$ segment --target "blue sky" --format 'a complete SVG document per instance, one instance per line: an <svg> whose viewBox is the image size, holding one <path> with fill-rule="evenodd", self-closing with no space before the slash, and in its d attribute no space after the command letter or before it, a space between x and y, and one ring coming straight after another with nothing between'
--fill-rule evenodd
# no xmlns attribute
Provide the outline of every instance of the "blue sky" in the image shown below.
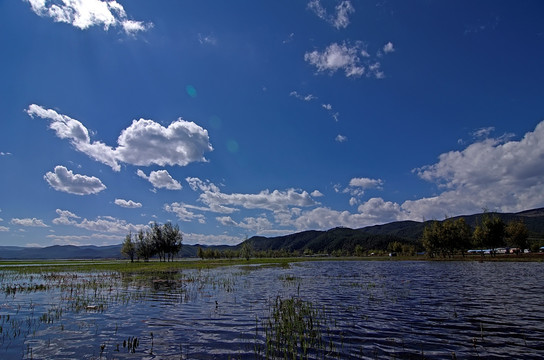
<svg viewBox="0 0 544 360"><path fill-rule="evenodd" d="M401 220L421 220L476 213L483 209L514 212L544 206L544 4L540 1L344 1L322 0L272 1L184 1L14 0L0 2L0 169L0 245L43 246L58 244L119 244L125 236L155 221L179 223L186 244L236 244L253 235L273 236L311 229L327 229L339 226L355 228Z"/></svg>

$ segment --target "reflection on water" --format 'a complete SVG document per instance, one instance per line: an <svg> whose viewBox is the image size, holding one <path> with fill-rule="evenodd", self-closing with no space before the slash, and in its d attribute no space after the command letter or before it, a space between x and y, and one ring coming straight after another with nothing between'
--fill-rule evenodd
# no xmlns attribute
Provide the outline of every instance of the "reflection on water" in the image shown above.
<svg viewBox="0 0 544 360"><path fill-rule="evenodd" d="M181 359L243 359L266 358L266 320L276 299L300 299L322 312L323 338L329 345L326 352L320 353L319 358L363 359L420 358L544 358L544 310L543 265L539 263L417 262L330 262L294 263L290 268L262 267L235 267L206 270L185 270L158 278L127 277L116 274L80 274L18 275L8 272L0 273L2 292L0 302L0 359L67 359Z"/></svg>

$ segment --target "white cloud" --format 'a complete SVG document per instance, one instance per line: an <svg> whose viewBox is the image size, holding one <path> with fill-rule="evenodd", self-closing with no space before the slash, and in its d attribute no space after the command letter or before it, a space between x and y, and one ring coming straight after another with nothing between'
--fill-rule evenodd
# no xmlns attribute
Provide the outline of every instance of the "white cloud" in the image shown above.
<svg viewBox="0 0 544 360"><path fill-rule="evenodd" d="M66 210L56 209L56 212L58 216L58 218L53 219L53 223L57 225L73 225L77 223L74 219L79 219L80 217L71 212Z"/></svg>
<svg viewBox="0 0 544 360"><path fill-rule="evenodd" d="M478 129L472 132L472 136L475 138L487 138L495 129L495 128L491 126L492 127L486 127Z"/></svg>
<svg viewBox="0 0 544 360"><path fill-rule="evenodd" d="M93 245L98 245L96 240L100 240L100 245L109 245L118 244L122 242L124 238L124 235L118 234L110 234L96 233L89 235L61 235L55 234L47 235L47 238L51 240L53 244L60 245L72 245L76 246ZM29 244L26 245L28 248Z"/></svg>
<svg viewBox="0 0 544 360"><path fill-rule="evenodd" d="M54 172L47 172L44 176L44 178L55 190L78 195L86 195L98 193L106 189L106 187L97 177L90 177L85 175L75 174L70 170L63 166L55 166Z"/></svg>
<svg viewBox="0 0 544 360"><path fill-rule="evenodd" d="M179 220L183 221L188 222L196 220L203 225L206 221L205 216L201 214L197 214L190 210L197 210L206 211L210 210L207 208L203 208L195 207L182 203L175 202L171 204L164 204L164 210L175 214Z"/></svg>
<svg viewBox="0 0 544 360"><path fill-rule="evenodd" d="M350 45L344 42L343 44L333 43L326 48L323 52L315 51L305 53L304 59L312 65L316 67L318 72L330 71L331 74L339 70L344 70L346 77L360 77L365 71L365 67L361 64L358 55L359 51L359 45Z"/></svg>
<svg viewBox="0 0 544 360"><path fill-rule="evenodd" d="M122 235L130 232L135 233L142 229L147 228L147 225L142 224L138 225L131 224L124 220L109 216L99 216L94 220L82 219L78 216L66 210L57 209L56 212L59 216L51 221L57 225L67 225L92 231L108 234L113 234ZM57 238L60 236L56 235L54 236Z"/></svg>
<svg viewBox="0 0 544 360"><path fill-rule="evenodd" d="M215 219L225 226L233 226L252 231L257 234L261 234L265 231L273 229L273 225L265 216L257 217L247 217L242 220L244 221L238 222L234 221L230 216L226 216L222 217L218 217Z"/></svg>
<svg viewBox="0 0 544 360"><path fill-rule="evenodd" d="M480 211L483 207L500 211L517 211L544 206L544 168L542 164L544 157L544 121L537 125L534 131L526 133L524 137L518 141L505 141L503 137L496 139L486 139L472 144L461 151L452 151L440 155L437 163L413 170L422 179L436 183L446 191L437 196L405 202L402 206L413 217L424 217L428 219L437 216L443 216L445 211L449 214L457 214Z"/></svg>
<svg viewBox="0 0 544 360"><path fill-rule="evenodd" d="M154 164L162 166L169 165L175 165L184 166L197 161L207 161L204 156L204 153L213 149L209 142L208 132L204 129L193 122L189 122L179 118L177 121L173 122L166 128L159 124L151 120L134 120L130 126L121 133L118 139L119 146L115 150L118 157L121 161L134 165L147 166Z"/></svg>
<svg viewBox="0 0 544 360"><path fill-rule="evenodd" d="M9 156L13 154L9 152L0 152L0 156Z"/></svg>
<svg viewBox="0 0 544 360"><path fill-rule="evenodd" d="M50 120L49 128L56 132L57 137L64 139L69 139L72 145L79 151L84 153L92 158L109 166L116 171L120 171L120 166L117 161L114 150L110 147L100 142L91 142L90 136L86 127L79 121L58 113L54 110L50 109L46 109L38 105L31 104L26 111L33 119L36 115L41 118Z"/></svg>
<svg viewBox="0 0 544 360"><path fill-rule="evenodd" d="M340 143L344 142L348 140L346 136L339 134L338 134L335 139L335 141L340 142Z"/></svg>
<svg viewBox="0 0 544 360"><path fill-rule="evenodd" d="M323 197L324 195L318 190L314 190L310 195L313 197Z"/></svg>
<svg viewBox="0 0 544 360"><path fill-rule="evenodd" d="M37 0L27 0L30 4L33 12L42 17L50 17L56 22L61 22L70 24L80 29L86 29L92 26L103 26L104 30L108 30L110 26L121 26L126 34L133 34L139 31L144 31L152 27L152 24L128 19L127 15L122 5L115 1L87 0L63 0L61 5L59 1Z"/></svg>
<svg viewBox="0 0 544 360"><path fill-rule="evenodd" d="M193 206L177 202L164 205L166 211L175 213L180 220L185 221L191 221L195 219L204 224L205 219L203 215L193 212L198 211L212 212L222 214L231 214L240 210L240 208L255 210L264 210L271 211L277 214L291 210L296 207L307 207L319 204L311 196L318 197L324 195L315 189L310 196L309 192L292 189L283 191L275 190L274 191L264 190L256 194L243 194L239 193L225 194L214 184L209 181L204 181L200 179L188 177L186 180L193 191L200 191L199 201L206 206L201 207ZM233 223L228 216L224 216L216 218L221 222L228 222L234 225L247 228L254 225L253 220L245 220L245 222ZM260 220L261 227L263 227L264 221Z"/></svg>
<svg viewBox="0 0 544 360"><path fill-rule="evenodd" d="M0 232L7 232L11 229L8 228L10 227L0 226Z"/></svg>
<svg viewBox="0 0 544 360"><path fill-rule="evenodd" d="M389 42L383 46L383 49L382 49L385 54L394 52L395 51L393 43Z"/></svg>
<svg viewBox="0 0 544 360"><path fill-rule="evenodd" d="M21 219L17 218L13 218L10 222L11 224L16 225L28 227L49 227L42 220L34 218L23 218Z"/></svg>
<svg viewBox="0 0 544 360"><path fill-rule="evenodd" d="M306 191L298 191L294 189L289 189L285 191L275 190L271 192L268 190L264 190L257 194L243 194L239 193L227 194L209 191L201 194L199 200L213 208L220 208L223 206L236 206L248 209L260 209L274 211L285 209L292 206L303 207L315 205L316 203Z"/></svg>
<svg viewBox="0 0 544 360"><path fill-rule="evenodd" d="M200 33L198 35L198 40L200 44L207 45L215 45L217 44L217 40L215 36L211 35L204 35Z"/></svg>
<svg viewBox="0 0 544 360"><path fill-rule="evenodd" d="M329 111L332 110L332 105L330 104L322 104L322 107L327 110Z"/></svg>
<svg viewBox="0 0 544 360"><path fill-rule="evenodd" d="M117 199L115 199L114 203L119 206L127 208L141 208L142 206L142 204L138 202L135 202L131 200Z"/></svg>
<svg viewBox="0 0 544 360"><path fill-rule="evenodd" d="M338 29L342 28L346 28L350 23L349 18L349 14L353 13L355 10L350 1L341 1L335 8L335 14L333 15L329 14L323 6L319 0L311 0L308 4L308 8L314 12L320 19L324 20L333 26Z"/></svg>
<svg viewBox="0 0 544 360"><path fill-rule="evenodd" d="M146 166L156 164L161 166L170 165L184 166L194 161L207 161L204 156L205 152L213 150L206 130L192 122L185 121L180 118L172 123L166 128L151 120L134 120L130 126L122 131L118 139L118 147L114 149L109 146L97 141L91 142L89 132L85 126L79 121L58 113L54 110L44 108L38 105L33 104L25 111L32 117L36 116L50 120L50 128L54 130L59 138L68 139L77 150L84 153L92 158L109 166L115 171L120 171L119 161L134 165Z"/></svg>
<svg viewBox="0 0 544 360"><path fill-rule="evenodd" d="M178 190L182 189L181 184L176 180L171 177L167 170L152 171L148 177L142 170L138 169L137 171L137 175L147 180L156 188L165 188L169 190Z"/></svg>
<svg viewBox="0 0 544 360"><path fill-rule="evenodd" d="M285 44L292 42L294 39L295 35L294 33L290 33L288 36L282 43Z"/></svg>
<svg viewBox="0 0 544 360"><path fill-rule="evenodd" d="M307 101L309 101L317 99L317 97L312 94L302 95L300 94L296 91L292 91L290 94L290 96L294 97L300 100Z"/></svg>
<svg viewBox="0 0 544 360"><path fill-rule="evenodd" d="M359 187L365 189L372 188L376 188L381 189L381 188L383 184L383 180L379 179L363 178L365 177L362 178L352 178L349 183L350 188L351 187Z"/></svg>
<svg viewBox="0 0 544 360"><path fill-rule="evenodd" d="M244 240L244 237L227 235L223 234L217 235L212 235L189 233L183 233L183 243L185 244L216 245L236 245L240 243Z"/></svg>

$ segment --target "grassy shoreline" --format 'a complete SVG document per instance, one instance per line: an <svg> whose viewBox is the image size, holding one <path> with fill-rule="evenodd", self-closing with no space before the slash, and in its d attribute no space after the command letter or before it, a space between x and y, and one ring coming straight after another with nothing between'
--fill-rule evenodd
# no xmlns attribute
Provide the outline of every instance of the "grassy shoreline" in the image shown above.
<svg viewBox="0 0 544 360"><path fill-rule="evenodd" d="M0 271L13 271L29 273L49 272L98 271L137 272L154 272L171 271L187 269L206 269L227 266L287 266L291 263L313 261L428 261L439 262L448 261L501 262L544 262L544 253L533 253L519 255L501 254L494 256L469 255L464 257L459 255L448 258L437 257L432 259L425 256L397 256L393 257L383 256L361 257L299 257L277 258L253 258L249 260L241 259L222 259L212 260L190 259L177 259L171 262L163 262L155 261L131 263L127 260L113 260L109 259L87 260L0 260Z"/></svg>

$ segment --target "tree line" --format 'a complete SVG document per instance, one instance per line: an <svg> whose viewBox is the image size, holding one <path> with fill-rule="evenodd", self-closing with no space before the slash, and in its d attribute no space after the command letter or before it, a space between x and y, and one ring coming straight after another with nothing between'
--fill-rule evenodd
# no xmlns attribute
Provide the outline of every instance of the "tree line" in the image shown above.
<svg viewBox="0 0 544 360"><path fill-rule="evenodd" d="M124 242L121 249L122 254L129 258L133 262L135 258L139 260L147 261L154 256L159 256L160 261L173 261L174 257L181 251L182 245L182 234L178 225L174 225L170 222L160 225L155 222L146 230L141 229L135 234L130 233L126 235Z"/></svg>
<svg viewBox="0 0 544 360"><path fill-rule="evenodd" d="M496 249L507 245L522 251L528 247L528 237L529 233L523 221L519 220L513 220L506 224L500 217L484 214L480 221L473 230L466 222L464 218L459 218L455 220L447 219L441 222L437 221L433 221L423 229L422 244L429 256L434 257L439 255L443 257L450 257L459 252L465 255L469 249L489 249L493 256Z"/></svg>

